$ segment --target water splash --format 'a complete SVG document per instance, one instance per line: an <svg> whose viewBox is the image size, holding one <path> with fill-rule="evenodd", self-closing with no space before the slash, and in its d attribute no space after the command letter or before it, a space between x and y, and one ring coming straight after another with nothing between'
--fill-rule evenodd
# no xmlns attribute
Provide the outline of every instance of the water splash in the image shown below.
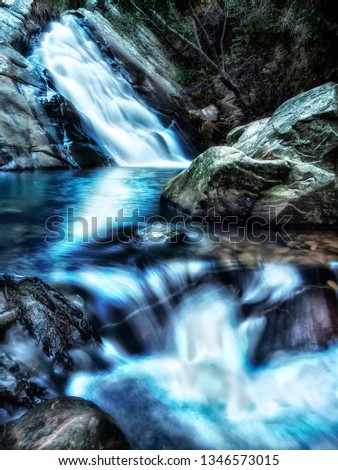
<svg viewBox="0 0 338 470"><path fill-rule="evenodd" d="M165 337L168 320L184 292L201 280L208 269L212 266L212 262L170 260L159 265L149 266L143 269L135 267L98 267L84 269L80 271L56 272L53 276L53 282L61 283L83 292L90 298L90 309L95 315L94 319L102 337L114 340L114 346L110 341L111 347L146 353L159 350L165 341Z"/></svg>
<svg viewBox="0 0 338 470"><path fill-rule="evenodd" d="M87 35L76 19L71 15L66 15L58 22L52 23L50 31L44 34L40 45L34 52L32 60L44 66L49 72L57 91L74 105L86 124L88 132L91 136L113 161L122 166L157 167L187 167L190 162L183 157L183 152L172 129L164 127L151 109L139 100L130 85L120 72L113 70L103 58L97 46Z"/></svg>
<svg viewBox="0 0 338 470"><path fill-rule="evenodd" d="M297 268L271 264L254 273L241 298L234 292L214 283L195 288L186 293L176 307L166 332L168 341L165 348L147 357L136 358L116 352L113 346L106 345L105 353L113 365L109 373L76 375L70 382L67 393L92 400L113 416L125 432L133 447L147 449L180 449L184 448L225 449L269 449L338 448L338 380L336 372L338 363L338 346L333 346L326 352L289 354L283 353L274 356L266 366L254 367L250 362L250 354L265 327L265 317L243 318L240 310L246 301L262 302L265 307L271 303L273 291L279 293L275 300L291 298L302 281ZM265 275L278 270L278 278ZM264 296L259 295L265 287Z"/></svg>

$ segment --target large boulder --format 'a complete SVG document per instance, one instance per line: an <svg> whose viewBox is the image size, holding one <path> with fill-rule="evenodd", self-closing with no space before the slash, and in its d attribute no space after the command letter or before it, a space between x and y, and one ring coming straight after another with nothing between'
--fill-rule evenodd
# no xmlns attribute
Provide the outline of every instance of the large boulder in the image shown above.
<svg viewBox="0 0 338 470"><path fill-rule="evenodd" d="M129 450L130 446L124 435L109 415L101 411L97 406L90 402L77 398L59 398L48 401L29 411L21 418L11 422L4 426L0 427L0 449L5 450L101 450Z"/></svg>
<svg viewBox="0 0 338 470"><path fill-rule="evenodd" d="M284 103L265 124L263 120L258 122L260 126L253 132L252 125L246 130L234 146L252 158L270 160L277 158L313 164L323 169L335 172L337 168L338 156L338 84L329 83L300 94Z"/></svg>
<svg viewBox="0 0 338 470"><path fill-rule="evenodd" d="M337 95L338 85L329 83L299 95L282 105L269 120L256 121L238 133L239 139L232 135L230 139L233 147L217 147L210 149L195 160L188 169L181 173L167 185L162 197L165 202L192 216L226 217L237 216L239 221L258 220L262 223L276 224L287 221L291 224L324 225L338 225L338 183L336 174L337 170L338 144L338 106Z"/></svg>

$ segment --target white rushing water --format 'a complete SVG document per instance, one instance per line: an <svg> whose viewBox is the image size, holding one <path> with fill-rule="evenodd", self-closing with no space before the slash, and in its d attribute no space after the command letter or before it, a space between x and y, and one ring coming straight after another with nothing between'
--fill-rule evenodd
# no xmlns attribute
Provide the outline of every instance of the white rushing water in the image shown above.
<svg viewBox="0 0 338 470"><path fill-rule="evenodd" d="M112 365L109 372L78 374L72 378L66 393L92 400L113 416L124 431L134 448L153 449L187 449L191 448L212 449L317 449L338 448L338 380L336 371L338 364L338 347L333 345L328 351L312 353L281 353L272 358L266 366L254 367L250 364L250 356L265 327L265 317L242 319L241 306L246 302L262 302L264 310L293 296L302 285L302 279L296 267L276 264L267 264L251 275L240 299L234 291L214 282L191 288L182 298L176 307L168 303L171 313L169 325L166 329L167 340L163 349L147 356L137 357L128 355L117 341L106 340L103 354ZM129 312L135 312L132 320L141 337L149 331L156 335L156 319L147 301L148 311L140 314L134 299L142 299L151 286L162 299L168 294L164 282L158 284L163 268L183 289L188 275L191 280L200 278L208 265L187 265L186 274L182 277L183 265L174 264L146 274L155 278L147 285L134 287L135 275L125 280L124 294L111 274L105 280L101 278L99 284L109 298L117 296L117 300L129 305Z"/></svg>
<svg viewBox="0 0 338 470"><path fill-rule="evenodd" d="M52 23L50 31L44 34L39 47L35 49L32 59L47 69L58 92L72 103L82 117L89 134L109 157L120 166L165 167L187 167L189 162L183 155L183 150L178 142L173 129L164 127L153 111L138 99L131 86L120 72L113 70L103 58L98 47L88 36L73 16L67 15L58 22Z"/></svg>

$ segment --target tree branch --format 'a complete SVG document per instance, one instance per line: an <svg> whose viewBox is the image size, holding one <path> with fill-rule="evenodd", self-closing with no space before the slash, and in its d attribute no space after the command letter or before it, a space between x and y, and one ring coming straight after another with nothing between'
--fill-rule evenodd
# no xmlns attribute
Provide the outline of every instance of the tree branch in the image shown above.
<svg viewBox="0 0 338 470"><path fill-rule="evenodd" d="M197 27L199 28L202 34L210 52L216 62L219 62L217 54L215 48L213 44L210 40L209 35L205 29L204 26L198 17L196 13L191 4L190 0L189 1L189 7L194 23L194 25L197 31Z"/></svg>
<svg viewBox="0 0 338 470"><path fill-rule="evenodd" d="M225 7L223 15L223 25L221 37L220 42L221 56L222 66L224 69L225 63L225 51L224 44L226 31L227 27L228 13L228 8L226 4Z"/></svg>
<svg viewBox="0 0 338 470"><path fill-rule="evenodd" d="M229 90L233 91L241 108L244 113L246 113L248 108L246 103L237 85L230 76L219 63L217 63L208 56L202 49L169 25L166 22L155 10L149 10L154 19L169 32L179 39L188 46L212 69L218 74L220 79L226 86Z"/></svg>

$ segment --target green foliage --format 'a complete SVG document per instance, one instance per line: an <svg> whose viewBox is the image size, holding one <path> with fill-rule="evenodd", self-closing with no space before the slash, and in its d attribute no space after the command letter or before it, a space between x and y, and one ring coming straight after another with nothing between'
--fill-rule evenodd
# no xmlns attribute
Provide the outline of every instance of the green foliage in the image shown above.
<svg viewBox="0 0 338 470"><path fill-rule="evenodd" d="M230 20L234 25L232 39L226 59L227 63L236 62L248 55L248 53L268 45L276 44L280 41L289 42L294 42L296 47L304 46L319 39L321 32L321 19L314 7L304 9L304 6L292 0L283 1L279 0L228 0L229 16ZM310 7L311 2L310 0L308 2Z"/></svg>
<svg viewBox="0 0 338 470"><path fill-rule="evenodd" d="M70 9L77 9L85 6L86 2L86 0L57 0L53 2L60 12L61 11L62 11Z"/></svg>
<svg viewBox="0 0 338 470"><path fill-rule="evenodd" d="M166 16L174 14L177 12L175 0L132 0L134 1L126 0L118 0L113 2L119 7L127 11L135 11L135 5L143 10L148 11L146 10L153 9Z"/></svg>
<svg viewBox="0 0 338 470"><path fill-rule="evenodd" d="M172 27L178 31L187 38L192 39L193 37L193 30L190 18L183 15L177 7L179 0L115 0L113 3L123 12L136 20L140 20L144 19L142 11L147 15L150 10L154 10L162 16L168 23ZM180 46L178 43L178 49Z"/></svg>
<svg viewBox="0 0 338 470"><path fill-rule="evenodd" d="M197 76L197 72L196 68L194 68L186 66L180 65L182 66L176 66L177 71L176 74L175 79L180 85L185 86L191 85L192 83L196 82Z"/></svg>

